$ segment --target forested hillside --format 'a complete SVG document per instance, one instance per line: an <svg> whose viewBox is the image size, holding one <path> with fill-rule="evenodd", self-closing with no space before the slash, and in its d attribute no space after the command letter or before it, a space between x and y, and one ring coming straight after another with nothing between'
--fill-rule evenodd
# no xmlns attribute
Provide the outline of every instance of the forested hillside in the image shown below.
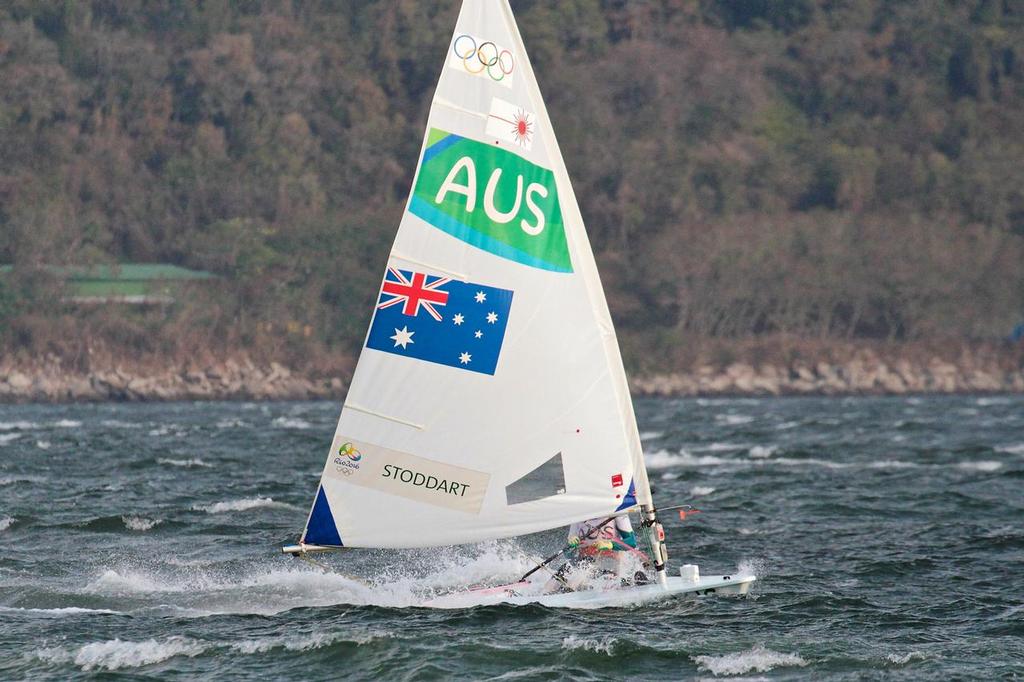
<svg viewBox="0 0 1024 682"><path fill-rule="evenodd" d="M630 365L647 369L684 361L687 350L709 339L747 343L752 336L850 342L1003 339L1024 314L1024 0L512 0L571 173ZM315 358L349 358L357 351L417 162L428 106L459 8L455 1L10 0L0 5L0 259L16 268L0 282L0 341L10 354L50 353L77 358L100 346L111 352L169 357L240 350L297 364ZM61 302L61 283L39 266L120 262L169 263L213 272L220 278L173 307L73 307Z"/></svg>

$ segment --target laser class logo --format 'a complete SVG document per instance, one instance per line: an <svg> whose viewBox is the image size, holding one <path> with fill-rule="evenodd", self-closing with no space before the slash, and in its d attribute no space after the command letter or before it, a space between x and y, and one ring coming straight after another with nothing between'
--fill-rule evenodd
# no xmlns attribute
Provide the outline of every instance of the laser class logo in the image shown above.
<svg viewBox="0 0 1024 682"><path fill-rule="evenodd" d="M347 476L360 468L359 462L362 460L362 453L350 442L345 442L338 448L337 453L334 459L334 463L337 471Z"/></svg>
<svg viewBox="0 0 1024 682"><path fill-rule="evenodd" d="M453 40L448 65L455 70L497 82L507 87L511 87L513 74L516 66L516 59L511 51L498 45L492 41L484 40L469 34L457 34Z"/></svg>
<svg viewBox="0 0 1024 682"><path fill-rule="evenodd" d="M568 248L555 178L551 171L528 161L512 151L432 128L429 134L408 210L429 224L467 243L501 257L529 266L556 272L571 273L573 269Z"/></svg>

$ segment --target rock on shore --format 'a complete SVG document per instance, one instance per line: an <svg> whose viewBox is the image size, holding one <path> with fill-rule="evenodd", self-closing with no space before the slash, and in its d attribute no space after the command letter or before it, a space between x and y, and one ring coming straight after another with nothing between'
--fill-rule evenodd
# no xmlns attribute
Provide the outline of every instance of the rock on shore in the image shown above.
<svg viewBox="0 0 1024 682"><path fill-rule="evenodd" d="M757 365L738 361L722 367L702 364L687 371L631 377L631 390L638 396L797 395L895 395L913 393L1001 393L1024 392L1024 370L998 362L997 358L962 357L955 363L934 356L915 360L904 359L884 360L871 351L863 351L842 362L793 362L788 365L765 363ZM223 361L204 368L162 368L158 370L129 370L120 366L83 373L66 370L56 357L33 368L15 367L0 360L0 403L31 402L157 401L186 400L270 400L342 398L348 385L340 375L309 379L275 362L260 366L247 359Z"/></svg>
<svg viewBox="0 0 1024 682"><path fill-rule="evenodd" d="M229 360L203 369L183 368L168 368L156 372L130 371L120 367L83 373L68 372L57 363L46 364L32 370L10 368L0 365L0 402L83 402L116 401L226 400L290 400L326 398L339 398L344 395L346 385L341 377L328 377L314 380L303 377L275 362L261 367L247 360L240 362Z"/></svg>
<svg viewBox="0 0 1024 682"><path fill-rule="evenodd" d="M839 363L818 362L814 364L795 362L788 366L765 364L757 366L741 362L719 369L709 366L701 366L690 372L637 377L632 380L631 387L634 395L655 396L736 395L890 395L936 393L1011 393L1024 392L1024 373L1021 369L1005 368L994 362L978 362L973 359L956 364L934 357L923 361L898 360L887 363L871 353L862 353L850 360Z"/></svg>

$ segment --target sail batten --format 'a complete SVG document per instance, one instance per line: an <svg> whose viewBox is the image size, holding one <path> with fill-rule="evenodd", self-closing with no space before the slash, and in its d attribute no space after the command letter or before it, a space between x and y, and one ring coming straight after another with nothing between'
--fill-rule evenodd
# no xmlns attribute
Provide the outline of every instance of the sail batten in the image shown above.
<svg viewBox="0 0 1024 682"><path fill-rule="evenodd" d="M442 72L432 104L412 188L381 283L373 316L317 491L318 520L328 508L337 533L347 547L409 547L457 544L540 531L650 503L650 493L630 397L613 327L579 208L537 83L507 0L465 0L445 56L437 55ZM304 541L313 542L325 532L308 523Z"/></svg>

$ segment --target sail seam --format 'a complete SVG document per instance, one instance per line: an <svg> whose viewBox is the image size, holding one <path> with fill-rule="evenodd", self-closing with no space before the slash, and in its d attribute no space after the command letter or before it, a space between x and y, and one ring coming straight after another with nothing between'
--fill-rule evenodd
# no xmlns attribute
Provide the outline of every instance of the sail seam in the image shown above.
<svg viewBox="0 0 1024 682"><path fill-rule="evenodd" d="M429 263L409 257L395 251L391 251L391 259L399 260L443 273L453 278L464 282L468 280L467 276L461 273Z"/></svg>
<svg viewBox="0 0 1024 682"><path fill-rule="evenodd" d="M425 426L411 421L388 415L359 406L347 403L343 407L343 409L349 409L383 419L415 428L419 430L425 429Z"/></svg>

